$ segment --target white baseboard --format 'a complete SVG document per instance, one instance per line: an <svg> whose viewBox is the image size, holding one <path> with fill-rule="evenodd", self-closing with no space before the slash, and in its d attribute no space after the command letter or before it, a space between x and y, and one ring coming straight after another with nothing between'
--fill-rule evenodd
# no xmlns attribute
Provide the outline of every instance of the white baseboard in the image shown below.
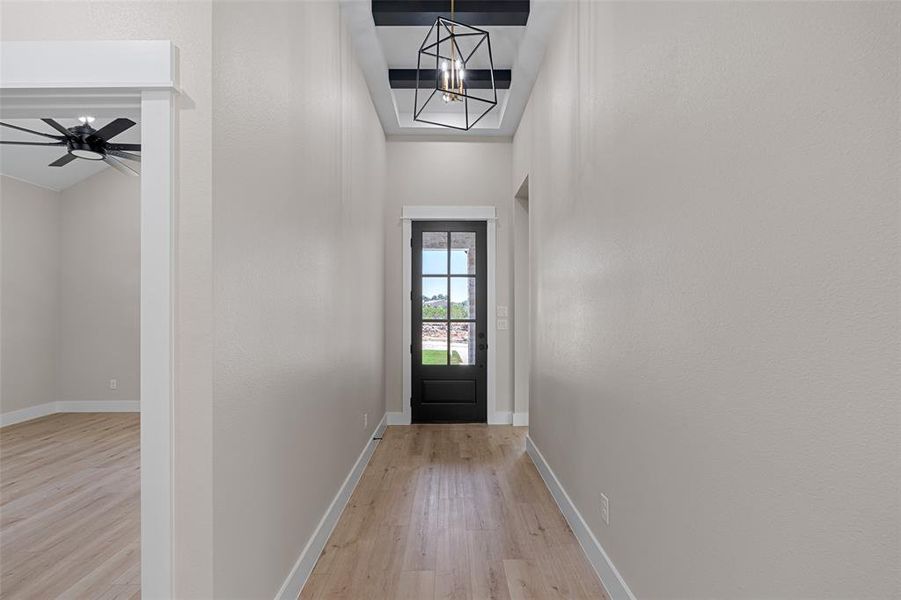
<svg viewBox="0 0 901 600"><path fill-rule="evenodd" d="M404 416L404 412L387 412L386 415L387 421L387 425L409 425Z"/></svg>
<svg viewBox="0 0 901 600"><path fill-rule="evenodd" d="M513 415L513 420L512 424L515 426L528 426L529 421L529 417L528 413L516 413L516 411Z"/></svg>
<svg viewBox="0 0 901 600"><path fill-rule="evenodd" d="M489 415L488 422L489 425L509 425L513 423L513 416L511 412L507 411L495 411L493 415Z"/></svg>
<svg viewBox="0 0 901 600"><path fill-rule="evenodd" d="M637 600L587 524L537 447L528 435L526 441L527 452L532 460L580 544L589 561L595 570L611 600Z"/></svg>
<svg viewBox="0 0 901 600"><path fill-rule="evenodd" d="M0 414L0 427L11 425L35 419L59 412L56 410L57 402L46 403Z"/></svg>
<svg viewBox="0 0 901 600"><path fill-rule="evenodd" d="M57 402L57 412L64 413L99 412L140 412L140 402L136 400L131 401L120 400L116 401L63 401Z"/></svg>
<svg viewBox="0 0 901 600"><path fill-rule="evenodd" d="M134 401L64 401L50 402L0 414L0 427L11 425L58 413L109 412L140 412L140 401Z"/></svg>
<svg viewBox="0 0 901 600"><path fill-rule="evenodd" d="M296 600L301 592L354 490L378 443L377 438L381 438L388 423L389 412L385 414L373 432L369 440L332 501L297 560L293 568L277 594L276 600Z"/></svg>
<svg viewBox="0 0 901 600"><path fill-rule="evenodd" d="M371 437L373 439L378 438L382 438L388 425L387 420L387 413L386 413L376 427Z"/></svg>

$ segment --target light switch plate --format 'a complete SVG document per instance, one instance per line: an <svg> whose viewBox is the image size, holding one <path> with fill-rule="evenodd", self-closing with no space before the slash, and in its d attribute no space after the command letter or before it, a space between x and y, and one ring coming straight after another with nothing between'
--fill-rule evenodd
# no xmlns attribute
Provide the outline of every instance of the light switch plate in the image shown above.
<svg viewBox="0 0 901 600"><path fill-rule="evenodd" d="M497 317L501 318L505 318L508 317L508 307L506 306L499 306L501 305L497 306Z"/></svg>
<svg viewBox="0 0 901 600"><path fill-rule="evenodd" d="M497 322L497 329L500 330L507 330L508 328L508 320L506 319L498 319Z"/></svg>

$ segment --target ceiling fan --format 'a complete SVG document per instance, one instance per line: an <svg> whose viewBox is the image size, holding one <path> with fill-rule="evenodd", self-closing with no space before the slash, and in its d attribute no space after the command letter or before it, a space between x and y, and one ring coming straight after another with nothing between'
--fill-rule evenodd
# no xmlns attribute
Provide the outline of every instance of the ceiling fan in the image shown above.
<svg viewBox="0 0 901 600"><path fill-rule="evenodd" d="M7 123L0 122L2 126L56 140L52 142L0 141L0 144L35 146L58 146L66 148L67 153L47 166L54 167L62 167L78 158L88 160L103 161L123 173L130 175L139 175L139 171L122 160L141 162L141 156L131 153L142 149L140 144L119 144L108 141L137 124L128 118L117 118L98 130L93 128L94 117L79 117L80 125L67 129L53 119L47 118L40 119L62 135L54 135L28 129Z"/></svg>

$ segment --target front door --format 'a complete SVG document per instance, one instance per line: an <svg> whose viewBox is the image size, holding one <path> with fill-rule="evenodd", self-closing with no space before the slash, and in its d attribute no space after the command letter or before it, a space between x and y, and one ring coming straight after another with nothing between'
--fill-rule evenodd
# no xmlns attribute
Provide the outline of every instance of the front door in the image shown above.
<svg viewBox="0 0 901 600"><path fill-rule="evenodd" d="M487 289L486 222L413 221L412 234L412 367L412 419L414 423L441 422L487 422Z"/></svg>

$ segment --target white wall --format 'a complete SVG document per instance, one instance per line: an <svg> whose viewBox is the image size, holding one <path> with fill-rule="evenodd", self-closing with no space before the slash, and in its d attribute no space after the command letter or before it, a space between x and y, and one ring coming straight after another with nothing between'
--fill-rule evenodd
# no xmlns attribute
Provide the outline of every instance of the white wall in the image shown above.
<svg viewBox="0 0 901 600"><path fill-rule="evenodd" d="M530 272L531 268L529 234L528 180L523 178L519 183L516 194L511 203L511 207L514 231L512 252L513 272L513 305L511 313L513 326L514 359L513 372L513 396L514 414L518 416L513 423L517 425L527 425L531 364L531 337L532 323L530 306L531 302Z"/></svg>
<svg viewBox="0 0 901 600"><path fill-rule="evenodd" d="M535 322L530 433L635 594L642 598L885 598L901 596L899 507L899 338L899 80L901 4L882 3L583 3L568 7L547 54L523 125L516 137L515 186L529 173L534 266ZM610 497L610 526L601 521L598 497L603 492Z"/></svg>
<svg viewBox="0 0 901 600"><path fill-rule="evenodd" d="M215 598L272 598L280 587L384 413L383 376L383 226L385 167L385 139L342 24L337 2L233 2L214 5L214 118L213 122L215 359L214 468Z"/></svg>
<svg viewBox="0 0 901 600"><path fill-rule="evenodd" d="M4 176L0 176L0 291L0 413L4 414L59 400L56 374L59 351L59 225L60 219L59 196L57 192Z"/></svg>
<svg viewBox="0 0 901 600"><path fill-rule="evenodd" d="M509 189L511 162L511 144L499 142L456 142L390 141L388 145L388 190L385 217L385 393L388 411L401 412L403 408L403 357L406 350L403 343L403 303L408 301L403 294L403 249L401 213L404 205L458 205L495 206L497 210L496 304L510 307L512 303L512 194ZM512 328L497 332L496 366L497 370L496 411L510 413L513 409L513 364ZM437 175L442 171L452 170L454 178L442 186Z"/></svg>
<svg viewBox="0 0 901 600"><path fill-rule="evenodd" d="M140 307L140 178L125 176L110 168L98 173L60 192L59 253L59 361L57 375L58 401L138 401L140 396ZM117 379L117 390L110 389L109 379Z"/></svg>
<svg viewBox="0 0 901 600"><path fill-rule="evenodd" d="M2 177L4 282L2 290L3 398L2 413L53 402L139 401L140 181L107 169L59 193L7 177ZM116 391L108 386L113 377L119 382Z"/></svg>

